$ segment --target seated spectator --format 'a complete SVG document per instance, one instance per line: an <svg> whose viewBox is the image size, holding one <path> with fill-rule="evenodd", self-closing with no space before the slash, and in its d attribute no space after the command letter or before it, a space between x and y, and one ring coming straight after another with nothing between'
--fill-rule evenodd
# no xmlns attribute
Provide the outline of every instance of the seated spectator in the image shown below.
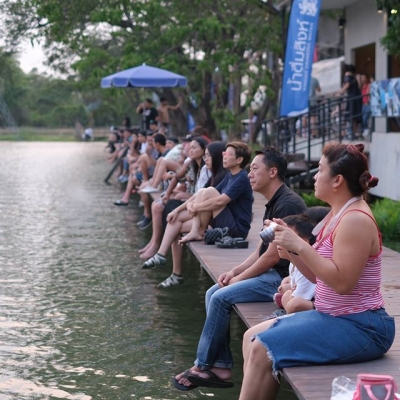
<svg viewBox="0 0 400 400"><path fill-rule="evenodd" d="M223 155L223 167L230 170L221 183L215 188L211 187L200 191L189 205L187 209L193 218L191 231L180 240L179 245L191 241L202 240L205 231L209 224L214 228L220 228L229 227L228 236L246 238L249 231L252 215L252 192L248 177L244 167L249 163L251 155L251 151L247 145L242 142L232 142L227 145L227 148Z"/></svg>
<svg viewBox="0 0 400 400"><path fill-rule="evenodd" d="M110 154L114 153L116 150L116 145L120 142L121 138L121 132L113 126L111 126L110 129L110 133L108 139L108 143L106 147L106 149L109 149Z"/></svg>
<svg viewBox="0 0 400 400"><path fill-rule="evenodd" d="M201 182L202 187L208 179L207 175L204 178L204 172L202 168L204 164L203 157L206 146L207 143L201 138L196 138L191 141L189 149L189 153L190 163L185 165L190 165L191 167L187 172L186 178L189 185L193 186L189 190L190 196L193 192L193 189L197 184ZM150 207L150 203L148 203L143 218L142 216L142 221L139 225L139 229L143 230L147 228L151 224L152 220ZM150 200L149 195L144 193L140 195L142 199L146 196ZM181 172L184 174L185 170ZM180 176L181 174L177 175Z"/></svg>
<svg viewBox="0 0 400 400"><path fill-rule="evenodd" d="M116 162L117 160L121 160L128 152L130 148L132 140L132 133L129 129L125 129L122 134L122 142L116 145L116 151L109 156L108 161L112 163ZM118 167L118 175L119 177L122 173L122 162Z"/></svg>
<svg viewBox="0 0 400 400"><path fill-rule="evenodd" d="M229 171L217 186L199 190L195 195L184 204L168 214L167 220L168 222L161 245L157 253L143 264L142 268L151 268L157 265L166 265L166 252L172 246L173 257L177 260L181 259L182 250L179 246L178 238L182 232L192 232L191 240L202 240L202 234L210 221L214 227L228 227L230 235L246 238L249 230L252 216L252 192L247 174L243 169L250 161L251 151L247 145L241 142L232 142L227 145L226 150L223 154L223 166ZM157 286L165 288L183 283L180 263L174 262L172 275ZM193 236L193 232L199 233L201 237ZM201 227L203 227L203 232L200 232ZM196 229L192 228L196 223Z"/></svg>
<svg viewBox="0 0 400 400"><path fill-rule="evenodd" d="M154 167L151 160L157 157L159 153L154 147L154 143L152 134L145 136L143 131L139 132L138 139L141 144L140 150L140 154L136 162L132 163L129 168L129 175L127 187L123 197L119 200L113 203L118 206L126 206L129 204L129 200L133 190L142 182L144 176L148 177L154 170Z"/></svg>
<svg viewBox="0 0 400 400"><path fill-rule="evenodd" d="M243 343L244 377L240 396L241 400L275 399L279 389L278 375L283 368L299 366L356 363L377 359L387 352L393 343L395 332L394 319L386 313L381 289L382 257L382 238L370 208L364 198L366 192L377 185L378 179L369 173L367 157L363 153L364 145L332 144L325 146L319 165L319 170L315 177L315 196L329 204L333 209L320 224L315 245L311 246L299 237L280 220L274 220L278 225L275 230L274 244L289 252L290 259L309 280L316 283L315 309L292 314L289 319L282 317L264 322L251 328L245 333Z"/></svg>
<svg viewBox="0 0 400 400"><path fill-rule="evenodd" d="M183 204L182 196L175 196L175 198L164 202L164 198L152 203L153 229L151 241L143 248L139 250L140 258L147 259L155 255L161 244L162 237L164 232L163 220L165 212L162 211L168 210L168 213L177 208ZM203 180L198 181L195 186L195 194L201 187L217 186L226 174L228 172L223 168L222 161L222 153L226 147L225 143L217 141L208 144L204 156L205 166L211 175L211 176L205 184ZM180 258L174 259L174 263L180 263ZM179 268L175 266L175 270L179 270Z"/></svg>
<svg viewBox="0 0 400 400"><path fill-rule="evenodd" d="M173 174L165 175L172 170L174 174L181 165L182 146L178 144L178 141L174 138L177 141L166 139L166 148L171 150L174 149L174 150L167 153L165 157L161 157L157 159L157 161L152 179L148 181L143 182L139 188L139 193L155 193L160 191L159 187L163 180L168 180L172 178Z"/></svg>
<svg viewBox="0 0 400 400"><path fill-rule="evenodd" d="M139 184L144 180L148 181L151 176L153 175L156 162L158 157L165 155L168 151L165 147L166 140L164 135L160 134L153 134L150 130L147 134L147 143L146 152L141 155L138 160L138 168L141 172L141 177L137 177ZM155 140L157 137L157 141Z"/></svg>
<svg viewBox="0 0 400 400"><path fill-rule="evenodd" d="M315 284L311 282L291 263L289 266L289 276L284 278L278 288L278 292L274 294L273 300L276 305L288 314L301 311L309 310L314 308L313 300L315 295ZM296 215L283 218L285 224L304 240L312 246L315 242L315 237L312 232L316 224L307 216L307 211L302 215ZM278 247L279 255L281 259L290 259L290 257L283 248ZM329 208L320 207L325 211L320 213L320 217L317 223L323 219L329 211Z"/></svg>
<svg viewBox="0 0 400 400"><path fill-rule="evenodd" d="M119 177L118 179L120 183L126 183L129 179L129 173L130 165L137 161L139 156L141 144L138 139L138 131L136 130L132 130L132 139L130 144L130 148L126 156L123 160L123 168L122 173Z"/></svg>
<svg viewBox="0 0 400 400"><path fill-rule="evenodd" d="M288 275L289 261L280 259L276 246L272 243L265 243L260 239L258 246L253 253L230 271L221 275L217 283L208 290L205 297L206 309L206 320L198 344L195 365L174 377L172 381L174 386L178 389L184 391L192 390L198 386L231 387L232 383L228 381L231 377L234 364L230 346L230 319L232 308L235 303L263 302L270 302L282 279ZM249 177L252 190L263 195L267 201L265 213L262 219L282 218L287 216L301 213L307 209L301 197L288 188L284 182L287 169L287 160L281 152L272 147L267 147L261 151L257 151L250 168Z"/></svg>

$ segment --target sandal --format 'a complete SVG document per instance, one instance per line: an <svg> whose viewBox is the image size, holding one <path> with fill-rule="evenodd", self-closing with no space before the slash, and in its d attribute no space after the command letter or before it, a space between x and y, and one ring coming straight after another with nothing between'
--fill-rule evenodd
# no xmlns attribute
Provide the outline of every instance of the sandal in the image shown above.
<svg viewBox="0 0 400 400"><path fill-rule="evenodd" d="M249 244L247 240L246 242L242 237L233 238L229 236L227 236L220 241L216 242L216 247L221 248L248 248Z"/></svg>
<svg viewBox="0 0 400 400"><path fill-rule="evenodd" d="M186 378L193 384L197 386L212 388L220 388L222 389L227 388L231 388L234 386L233 382L223 380L210 370L202 371L201 372L207 375L207 378L200 377L199 375L191 373Z"/></svg>
<svg viewBox="0 0 400 400"><path fill-rule="evenodd" d="M129 204L129 202L125 202L121 200L118 200L114 202L114 205L121 206L128 206Z"/></svg>

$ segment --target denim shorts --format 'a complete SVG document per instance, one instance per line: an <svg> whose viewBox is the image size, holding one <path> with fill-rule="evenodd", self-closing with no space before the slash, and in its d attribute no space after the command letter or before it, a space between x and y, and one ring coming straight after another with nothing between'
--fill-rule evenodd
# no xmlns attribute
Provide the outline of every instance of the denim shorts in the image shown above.
<svg viewBox="0 0 400 400"><path fill-rule="evenodd" d="M390 317L383 308L358 313L338 316L333 316L313 310L296 313L277 318L276 322L268 329L256 336L267 350L268 355L273 363L273 370L275 377L281 368L309 365L338 364L346 364L369 361L380 357L386 353L392 345L395 334L395 327L394 318Z"/></svg>

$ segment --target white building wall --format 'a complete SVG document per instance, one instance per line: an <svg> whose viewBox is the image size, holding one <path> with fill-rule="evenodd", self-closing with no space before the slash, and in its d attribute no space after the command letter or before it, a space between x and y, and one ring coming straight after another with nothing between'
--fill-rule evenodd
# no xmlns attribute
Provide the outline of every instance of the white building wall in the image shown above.
<svg viewBox="0 0 400 400"><path fill-rule="evenodd" d="M370 44L375 43L375 80L387 79L388 63L387 51L380 45L380 38L386 35L387 29L387 13L378 13L376 0L360 0L345 9L345 16L346 20L345 31L345 59L347 63L354 63L354 49ZM386 118L375 118L375 127L378 132L386 132Z"/></svg>
<svg viewBox="0 0 400 400"><path fill-rule="evenodd" d="M396 133L380 133L374 132L372 136L372 141L369 147L369 154L370 172L379 178L379 182L377 187L370 190L370 193L377 196L389 198L393 200L400 201L400 134Z"/></svg>

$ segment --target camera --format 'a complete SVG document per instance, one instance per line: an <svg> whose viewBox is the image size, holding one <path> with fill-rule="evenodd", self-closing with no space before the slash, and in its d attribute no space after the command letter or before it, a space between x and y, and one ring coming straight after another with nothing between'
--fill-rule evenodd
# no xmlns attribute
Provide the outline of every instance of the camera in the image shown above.
<svg viewBox="0 0 400 400"><path fill-rule="evenodd" d="M268 227L264 228L259 234L264 244L266 245L273 241L274 239L275 233L274 235L275 230L278 225L277 223L273 222L271 222Z"/></svg>

